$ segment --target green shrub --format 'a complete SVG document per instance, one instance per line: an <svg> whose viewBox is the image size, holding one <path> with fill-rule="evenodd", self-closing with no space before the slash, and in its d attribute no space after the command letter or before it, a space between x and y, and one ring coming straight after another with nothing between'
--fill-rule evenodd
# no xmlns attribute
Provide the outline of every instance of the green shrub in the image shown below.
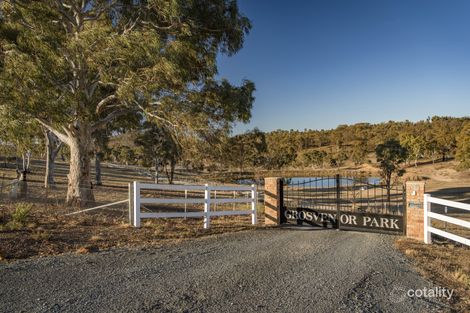
<svg viewBox="0 0 470 313"><path fill-rule="evenodd" d="M12 220L13 221L9 221L2 229L3 230L7 230L12 231L21 230L23 228L23 224Z"/></svg>
<svg viewBox="0 0 470 313"><path fill-rule="evenodd" d="M11 215L13 223L14 222L20 224L24 224L32 208L32 204L26 203L19 203L17 204L16 205L15 210Z"/></svg>

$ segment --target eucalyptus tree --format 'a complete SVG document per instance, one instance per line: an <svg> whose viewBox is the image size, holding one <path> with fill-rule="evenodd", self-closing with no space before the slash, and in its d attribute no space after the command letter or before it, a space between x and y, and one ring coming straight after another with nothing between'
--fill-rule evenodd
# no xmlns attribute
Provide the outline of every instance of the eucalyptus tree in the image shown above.
<svg viewBox="0 0 470 313"><path fill-rule="evenodd" d="M455 122L452 118L448 117L438 117L436 116L432 118L432 126L434 138L436 141L437 147L442 157L442 162L445 162L449 153L455 148L456 144L456 136L458 131L453 127Z"/></svg>
<svg viewBox="0 0 470 313"><path fill-rule="evenodd" d="M22 100L13 95L9 94L7 90L0 88L3 99L6 95L11 96L0 104L0 135L3 141L12 143L16 147L17 153L22 155L22 175L29 171L29 164L31 155L31 151L38 152L40 144L44 142L45 144L46 160L45 167L44 184L45 188L54 187L55 185L54 177L55 173L55 160L62 146L62 143L53 132L43 127L36 121L19 112L10 112L9 108L9 103ZM43 136L43 141L39 138ZM2 84L4 88L6 84Z"/></svg>
<svg viewBox="0 0 470 313"><path fill-rule="evenodd" d="M239 169L242 174L245 166L253 167L259 166L263 164L267 147L265 135L257 127L252 130L232 137L226 143L224 155L228 157L231 163L235 164Z"/></svg>
<svg viewBox="0 0 470 313"><path fill-rule="evenodd" d="M109 141L110 136L108 128L104 128L98 130L93 133L94 145L95 169L95 185L99 186L102 185L101 162L108 149L107 145Z"/></svg>
<svg viewBox="0 0 470 313"><path fill-rule="evenodd" d="M310 149L312 150L304 150L303 153L299 154L298 158L300 163L304 166L307 167L311 166L312 167L323 167L327 154L325 151Z"/></svg>
<svg viewBox="0 0 470 313"><path fill-rule="evenodd" d="M37 153L40 141L40 128L37 123L29 121L23 116L17 116L15 117L10 115L4 110L2 105L0 105L0 141L5 144L9 144L13 146L18 160L18 156L21 155L21 169L17 161L17 169L23 176L30 170L30 161L32 153Z"/></svg>
<svg viewBox="0 0 470 313"><path fill-rule="evenodd" d="M123 133L131 131L140 126L142 118L141 114L137 113L135 114L128 114L117 118L109 123L105 126L97 129L92 133L93 143L93 151L95 166L95 185L98 186L102 185L102 177L101 164L106 155L109 155L111 151L110 147L108 146L112 137Z"/></svg>
<svg viewBox="0 0 470 313"><path fill-rule="evenodd" d="M456 157L459 162L460 162L459 167L461 169L470 169L470 122L467 122L465 126L464 126L457 139L457 148Z"/></svg>
<svg viewBox="0 0 470 313"><path fill-rule="evenodd" d="M176 164L180 158L182 148L174 134L164 127L159 126L155 123L145 123L144 128L136 139L135 142L138 147L140 147L140 156L144 164L147 165L153 164L155 172L154 179L155 177L155 183L159 183L159 169L162 167L170 184L173 182L174 173Z"/></svg>
<svg viewBox="0 0 470 313"><path fill-rule="evenodd" d="M27 99L24 103L10 102L9 109L27 114L57 136L70 149L70 168L68 178L67 203L79 205L93 199L90 172L90 157L93 147L92 134L117 118L138 111L144 112L149 120L155 120L181 133L197 135L206 128L222 128L236 121L249 121L253 99L254 84L245 80L240 87L232 86L227 80L216 81L218 53L234 54L242 47L245 36L251 28L250 20L239 12L236 1L220 0L153 0L143 1L115 0L103 1L81 0L46 0L42 1L6 0L0 4L3 13L0 33L2 74L7 81L15 81L17 90Z"/></svg>
<svg viewBox="0 0 470 313"><path fill-rule="evenodd" d="M28 181L27 177L30 172L30 162L33 153L38 153L40 145L40 127L35 122L28 121L24 116L20 115L14 117L9 115L7 111L3 110L3 106L0 104L0 141L4 144L10 144L14 147L16 158L16 167L20 197L27 197ZM21 168L18 162L18 155L21 155Z"/></svg>
<svg viewBox="0 0 470 313"><path fill-rule="evenodd" d="M418 160L424 156L424 154L426 147L426 142L422 136L420 135L415 135L407 133L405 133L400 136L400 144L407 149L408 153L408 157L414 160L414 166L417 167L418 161Z"/></svg>
<svg viewBox="0 0 470 313"><path fill-rule="evenodd" d="M350 153L351 160L353 161L355 165L360 165L364 163L366 161L368 152L367 149L367 142L364 140L360 140L353 143L352 149Z"/></svg>
<svg viewBox="0 0 470 313"><path fill-rule="evenodd" d="M46 151L46 161L44 183L44 188L55 188L55 161L58 154L63 144L55 134L46 128L43 128L44 135L45 139Z"/></svg>
<svg viewBox="0 0 470 313"><path fill-rule="evenodd" d="M401 163L405 162L408 156L408 152L406 148L400 145L399 141L394 139L390 139L381 144L377 145L376 150L376 156L379 163L382 178L384 179L386 185L388 202L390 202L390 194L392 182L393 175L399 176L403 175L405 171L401 167Z"/></svg>

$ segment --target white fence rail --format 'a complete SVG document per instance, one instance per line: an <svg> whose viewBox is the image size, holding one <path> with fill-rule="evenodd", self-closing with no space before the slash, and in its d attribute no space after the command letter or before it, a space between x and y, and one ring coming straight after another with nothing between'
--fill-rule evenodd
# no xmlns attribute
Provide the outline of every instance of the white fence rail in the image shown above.
<svg viewBox="0 0 470 313"><path fill-rule="evenodd" d="M82 210L66 214L64 215L67 216L74 215L78 214L95 210L105 208L116 205L129 202L129 199L124 199L126 200L121 200L119 201L98 206Z"/></svg>
<svg viewBox="0 0 470 313"><path fill-rule="evenodd" d="M461 203L433 197L428 194L424 194L424 237L425 243L432 243L431 234L434 233L435 234L469 246L470 246L470 239L465 238L433 227L431 225L431 219L434 219L457 225L470 229L470 222L460 219L436 213L431 211L431 203L438 204L445 206L447 212L447 207L457 208L463 210L470 211L470 204Z"/></svg>
<svg viewBox="0 0 470 313"><path fill-rule="evenodd" d="M173 218L204 217L204 228L210 228L210 218L218 216L251 215L253 225L257 223L257 213L256 209L257 199L257 191L255 185L247 186L209 186L208 184L202 185L171 185L142 183L135 181L130 187L130 219L135 227L140 227L141 219L150 218ZM184 212L141 212L141 208L143 204L185 204ZM149 198L141 197L141 190L184 191L185 198ZM251 203L251 209L247 210L212 211L210 206L220 204L226 204L228 203ZM187 204L204 204L204 211L198 212L187 212L186 208ZM188 191L204 191L204 198L188 198ZM233 198L217 198L217 191L234 192ZM251 196L243 198L235 198L235 192L248 192ZM211 192L214 192L214 197L211 197Z"/></svg>

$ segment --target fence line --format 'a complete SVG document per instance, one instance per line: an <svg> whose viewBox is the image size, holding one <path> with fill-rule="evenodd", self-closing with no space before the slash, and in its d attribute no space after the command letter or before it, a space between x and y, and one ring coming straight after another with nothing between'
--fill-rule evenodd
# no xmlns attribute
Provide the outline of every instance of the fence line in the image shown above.
<svg viewBox="0 0 470 313"><path fill-rule="evenodd" d="M5 188L10 187L10 189L8 197L13 198L17 198L19 183L20 183L19 179L15 179L8 183L4 185L3 186L3 181L4 177L2 177L2 182L0 186L0 197L3 193L4 189L7 189Z"/></svg>
<svg viewBox="0 0 470 313"><path fill-rule="evenodd" d="M431 211L431 203L443 205L446 207L446 213L447 211L447 207L451 207L460 209L470 211L470 204L467 204L433 197L429 194L424 194L424 240L426 244L432 243L431 235L432 233L457 242L461 243L465 245L470 246L470 239L465 238L433 227L431 225L431 218L445 222L461 226L465 228L470 229L470 222L460 219L441 214L436 213Z"/></svg>
<svg viewBox="0 0 470 313"><path fill-rule="evenodd" d="M79 211L66 214L64 215L66 216L73 215L77 214L94 210L107 207L112 206L119 204L128 202L130 200L128 199L124 199L126 200L122 200L115 202L106 204L95 207L82 210Z"/></svg>
<svg viewBox="0 0 470 313"><path fill-rule="evenodd" d="M130 218L132 224L136 227L140 227L141 219L146 218L167 218L176 217L174 218L200 217L204 217L204 228L210 228L210 218L217 216L252 215L252 225L257 223L256 209L257 199L257 192L256 185L246 186L209 186L208 184L202 185L169 185L142 183L135 181L130 187L131 189L129 193L131 197ZM185 204L185 212L175 212L153 213L141 212L141 208L143 204ZM141 189L157 190L185 191L185 198L145 198L141 197ZM251 203L251 209L247 210L217 211L211 211L211 205L224 204L228 203ZM234 191L246 191L251 193L250 198L223 198L211 197L211 191ZM187 212L187 204L204 204L204 212ZM188 190L204 191L204 198L188 198L187 194Z"/></svg>
<svg viewBox="0 0 470 313"><path fill-rule="evenodd" d="M3 191L3 188L13 185L18 184L19 182L19 180L17 179L12 180L11 182L4 185L3 186L3 182L1 186L1 187Z"/></svg>

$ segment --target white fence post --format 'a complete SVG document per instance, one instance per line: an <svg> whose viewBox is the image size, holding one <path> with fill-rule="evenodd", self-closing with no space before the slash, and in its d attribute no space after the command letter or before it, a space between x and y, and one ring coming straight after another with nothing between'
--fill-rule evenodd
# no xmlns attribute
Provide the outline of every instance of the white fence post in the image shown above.
<svg viewBox="0 0 470 313"><path fill-rule="evenodd" d="M253 225L257 224L257 213L256 209L257 203L257 196L256 185L252 184L251 197L252 199L251 203L252 219L252 223Z"/></svg>
<svg viewBox="0 0 470 313"><path fill-rule="evenodd" d="M204 229L208 229L210 226L210 188L208 184L205 184L205 192L204 211Z"/></svg>
<svg viewBox="0 0 470 313"><path fill-rule="evenodd" d="M133 225L133 218L134 212L133 205L134 201L133 192L133 183L128 183L128 191L129 211L129 224Z"/></svg>
<svg viewBox="0 0 470 313"><path fill-rule="evenodd" d="M134 181L133 199L134 219L134 226L136 227L140 227L140 183L136 181Z"/></svg>
<svg viewBox="0 0 470 313"><path fill-rule="evenodd" d="M424 194L424 200L423 204L424 214L424 241L427 245L428 244L432 243L431 234L431 233L428 228L431 226L430 223L430 218L428 214L431 210L431 204L429 201L430 194Z"/></svg>

